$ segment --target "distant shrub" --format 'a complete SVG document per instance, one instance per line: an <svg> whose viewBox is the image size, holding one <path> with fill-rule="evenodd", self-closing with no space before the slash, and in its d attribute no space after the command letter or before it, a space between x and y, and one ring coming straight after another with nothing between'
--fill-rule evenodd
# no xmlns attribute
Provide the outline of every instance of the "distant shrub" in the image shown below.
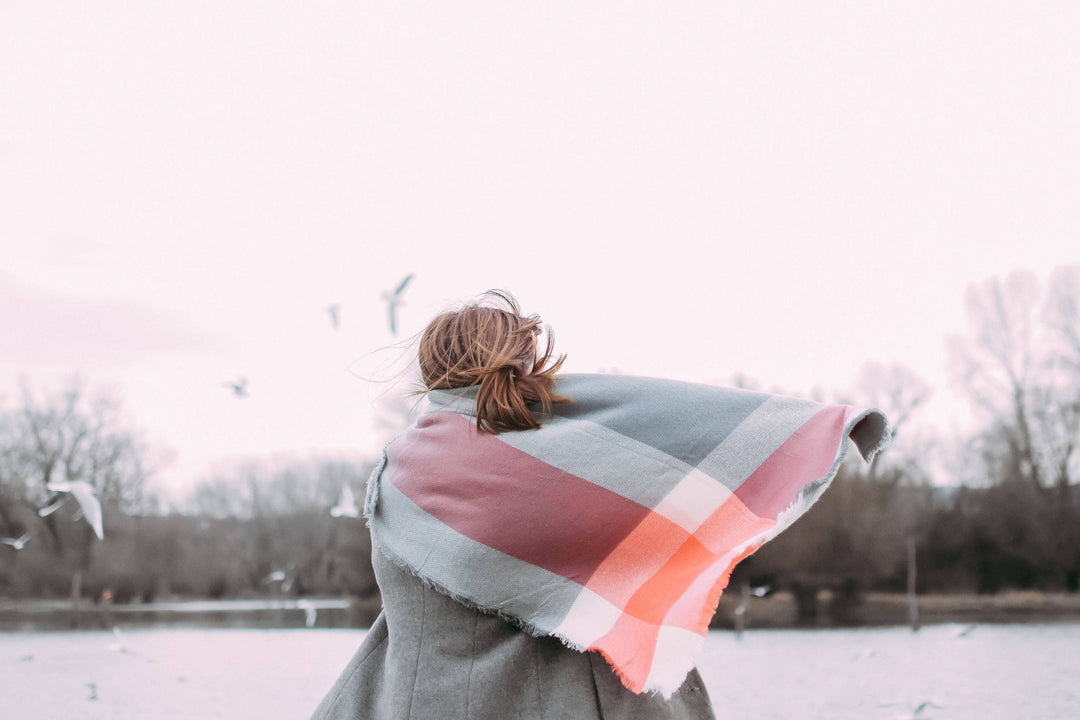
<svg viewBox="0 0 1080 720"><path fill-rule="evenodd" d="M222 599L229 593L229 580L222 574L218 574L212 578L207 587L207 595L213 599Z"/></svg>
<svg viewBox="0 0 1080 720"><path fill-rule="evenodd" d="M115 603L120 604L129 604L137 597L139 590L139 583L137 579L130 575L120 575L113 578L112 587L112 598Z"/></svg>
<svg viewBox="0 0 1080 720"><path fill-rule="evenodd" d="M195 595L195 590L190 578L186 576L176 576L169 579L169 591L173 594L185 597L189 597Z"/></svg>
<svg viewBox="0 0 1080 720"><path fill-rule="evenodd" d="M159 577L155 574L151 574L145 578L142 584L139 596L142 603L147 603L153 602L157 594L159 582Z"/></svg>

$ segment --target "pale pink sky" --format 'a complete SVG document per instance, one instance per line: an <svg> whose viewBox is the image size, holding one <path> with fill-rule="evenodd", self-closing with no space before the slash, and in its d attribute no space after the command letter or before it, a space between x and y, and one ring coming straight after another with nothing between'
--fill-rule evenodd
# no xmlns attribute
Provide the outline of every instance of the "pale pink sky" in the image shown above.
<svg viewBox="0 0 1080 720"><path fill-rule="evenodd" d="M438 309L490 287L508 288L552 324L571 371L604 369L722 382L738 371L792 391L850 387L864 361L903 362L938 387L934 422L950 424L944 336L963 328L963 293L968 284L1021 267L1039 274L1080 259L1080 102L1078 98L1080 9L1073 3L938 2L454 3L322 3L110 4L5 3L0 10L0 392L11 405L20 375L44 391L73 371L123 397L133 421L172 462L159 473L163 484L182 486L227 458L274 453L365 453L374 449L369 389L346 370L359 356L390 342L379 294L409 272L417 273L400 316L405 336L416 332ZM220 384L238 374L249 377L252 397L237 402ZM323 308L343 303L342 329L334 333Z"/></svg>

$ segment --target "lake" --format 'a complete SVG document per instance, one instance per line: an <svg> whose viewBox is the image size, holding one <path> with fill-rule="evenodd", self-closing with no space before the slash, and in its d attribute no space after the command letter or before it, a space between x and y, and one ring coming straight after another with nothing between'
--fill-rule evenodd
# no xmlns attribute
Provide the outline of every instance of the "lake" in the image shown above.
<svg viewBox="0 0 1080 720"><path fill-rule="evenodd" d="M1027 625L934 625L915 633L903 628L840 630L749 630L738 640L732 632L712 631L699 664L720 718L806 720L929 718L961 720L1027 719L1074 720L1080 717L1080 623ZM365 631L315 628L274 630L143 628L114 632L104 631L0 633L0 695L4 717L23 719L77 717L81 720L141 718L307 718L357 647Z"/></svg>

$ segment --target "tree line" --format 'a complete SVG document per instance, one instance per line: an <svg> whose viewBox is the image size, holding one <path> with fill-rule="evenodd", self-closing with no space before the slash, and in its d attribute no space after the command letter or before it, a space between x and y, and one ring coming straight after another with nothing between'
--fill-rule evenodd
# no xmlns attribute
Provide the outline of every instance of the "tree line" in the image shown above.
<svg viewBox="0 0 1080 720"><path fill-rule="evenodd" d="M890 418L895 442L868 467L848 461L812 512L737 568L734 580L789 589L798 597L824 587L854 604L866 590L904 591L909 547L917 549L919 592L993 592L1014 588L1076 592L1080 583L1080 489L1075 448L1080 439L1080 266L1057 269L1045 284L1022 271L971 287L966 295L967 331L949 339L951 373L973 410L974 429L954 439L919 431L915 422L931 393L927 383L903 366L868 364L851 392L834 399L882 408ZM369 598L378 592L370 565L371 543L362 518L330 513L346 487L360 500L375 459L298 461L275 465L256 462L198 482L179 507L163 513L155 501L141 444L122 419L115 401L93 398L77 382L57 396L38 397L26 387L15 406L0 406L0 539L30 537L21 548L0 544L0 597L33 598L80 596L98 600L107 589L116 602L147 601L169 597L227 598L272 595L345 595ZM42 516L53 497L45 485L62 480L84 480L94 487L105 517L106 539L98 541L72 501ZM403 424L408 408L403 401L382 414L381 425Z"/></svg>
<svg viewBox="0 0 1080 720"><path fill-rule="evenodd" d="M967 332L948 338L952 379L972 406L975 430L946 444L941 437L904 436L930 391L922 381L901 366L867 366L860 380L860 398L871 398L890 416L895 443L868 468L846 463L815 509L737 570L752 582L776 583L796 591L828 587L839 600L838 615L845 613L844 600L854 604L865 589L905 591L910 544L917 550L918 591L991 593L1011 589L1077 592L1080 587L1080 463L1075 452L1080 436L1080 265L1056 269L1043 287L1032 273L1017 272L970 287L965 297ZM942 487L930 482L929 465L936 460L945 467L949 483Z"/></svg>

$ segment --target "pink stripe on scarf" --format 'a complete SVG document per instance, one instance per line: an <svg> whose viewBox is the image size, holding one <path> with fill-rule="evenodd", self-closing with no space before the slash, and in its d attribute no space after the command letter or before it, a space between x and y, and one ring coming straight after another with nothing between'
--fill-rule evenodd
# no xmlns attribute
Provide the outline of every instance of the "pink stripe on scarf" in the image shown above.
<svg viewBox="0 0 1080 720"><path fill-rule="evenodd" d="M787 509L806 483L825 478L836 459L843 433L847 408L839 406L824 407L810 419L761 464L734 493L756 516L775 520L780 512Z"/></svg>
<svg viewBox="0 0 1080 720"><path fill-rule="evenodd" d="M649 509L609 490L562 471L498 440L497 436L478 432L471 420L455 413L445 412L427 415L389 450L386 477L413 502L429 514L460 533L487 546L584 585L606 556L650 513ZM418 440L418 431L422 431L424 440ZM461 474L462 467L472 470Z"/></svg>

